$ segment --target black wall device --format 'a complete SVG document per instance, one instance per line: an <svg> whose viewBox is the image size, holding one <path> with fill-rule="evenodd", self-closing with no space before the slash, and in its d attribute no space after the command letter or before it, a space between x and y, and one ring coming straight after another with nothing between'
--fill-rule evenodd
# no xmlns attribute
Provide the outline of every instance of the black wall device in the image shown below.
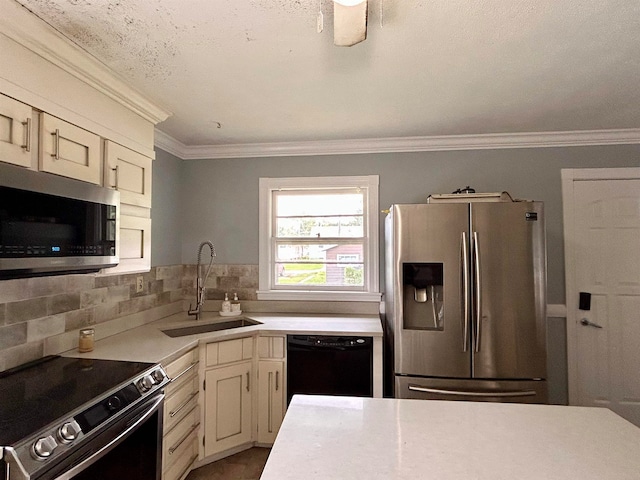
<svg viewBox="0 0 640 480"><path fill-rule="evenodd" d="M591 308L591 294L587 292L579 292L579 310L589 311Z"/></svg>

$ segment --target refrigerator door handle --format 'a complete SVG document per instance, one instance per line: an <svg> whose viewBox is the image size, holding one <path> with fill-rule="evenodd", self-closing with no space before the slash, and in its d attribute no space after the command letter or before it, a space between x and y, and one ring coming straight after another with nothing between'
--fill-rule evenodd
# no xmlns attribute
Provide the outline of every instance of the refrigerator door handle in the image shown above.
<svg viewBox="0 0 640 480"><path fill-rule="evenodd" d="M415 385L409 385L408 389L412 391L435 394L469 397L514 397L535 396L537 391L531 390L501 391L496 391L492 392L488 391L465 391L423 387Z"/></svg>
<svg viewBox="0 0 640 480"><path fill-rule="evenodd" d="M475 302L475 324L476 328L475 339L475 351L477 354L480 350L480 341L482 317L482 300L481 285L480 264L479 241L477 232L473 231L473 246L474 270L474 283L475 290L474 294Z"/></svg>
<svg viewBox="0 0 640 480"><path fill-rule="evenodd" d="M461 247L462 269L462 281L463 313L463 352L467 352L469 342L468 338L469 338L470 311L469 302L469 262L468 249L467 236L466 232L462 232Z"/></svg>

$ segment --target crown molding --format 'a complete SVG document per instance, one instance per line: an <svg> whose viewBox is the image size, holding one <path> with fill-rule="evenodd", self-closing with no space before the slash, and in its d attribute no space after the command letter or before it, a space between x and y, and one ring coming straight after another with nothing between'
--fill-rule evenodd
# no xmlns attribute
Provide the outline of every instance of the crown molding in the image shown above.
<svg viewBox="0 0 640 480"><path fill-rule="evenodd" d="M184 156L189 147L183 143L177 140L173 137L167 134L160 130L156 126L154 134L154 141L155 147L159 148L166 152L171 154L181 159L185 159Z"/></svg>
<svg viewBox="0 0 640 480"><path fill-rule="evenodd" d="M323 141L265 143L216 145L190 146L184 144L156 128L156 146L182 159L215 159L298 156L415 152L522 148L538 148L629 144L640 144L640 129L593 130L554 132L537 132L493 134L436 136L402 137Z"/></svg>
<svg viewBox="0 0 640 480"><path fill-rule="evenodd" d="M169 111L159 106L128 85L106 66L34 14L25 7L13 0L0 0L2 12L0 16L0 33L42 57L87 84L154 124L161 122L171 115Z"/></svg>

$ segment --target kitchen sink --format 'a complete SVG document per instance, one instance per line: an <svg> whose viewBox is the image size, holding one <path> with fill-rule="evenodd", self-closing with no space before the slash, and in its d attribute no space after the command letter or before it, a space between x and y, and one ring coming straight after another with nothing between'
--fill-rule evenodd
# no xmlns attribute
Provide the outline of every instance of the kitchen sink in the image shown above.
<svg viewBox="0 0 640 480"><path fill-rule="evenodd" d="M204 333L238 328L263 324L261 322L247 318L239 318L227 321L177 328L162 330L163 333L172 338L185 336Z"/></svg>

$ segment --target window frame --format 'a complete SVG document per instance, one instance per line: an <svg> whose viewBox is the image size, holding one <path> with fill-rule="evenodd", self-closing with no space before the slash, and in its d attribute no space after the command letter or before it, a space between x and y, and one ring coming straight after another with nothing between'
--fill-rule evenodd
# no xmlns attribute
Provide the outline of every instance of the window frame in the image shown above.
<svg viewBox="0 0 640 480"><path fill-rule="evenodd" d="M259 179L259 288L257 292L258 300L293 300L342 301L380 301L381 297L379 283L379 192L379 175L374 175L360 176L318 177L295 177L273 178L263 177ZM366 190L365 200L363 250L363 262L365 266L364 285L361 291L328 286L310 290L306 290L299 287L289 289L274 285L276 269L273 247L277 241L272 237L274 219L273 198L272 192L282 190L309 190L355 188Z"/></svg>

